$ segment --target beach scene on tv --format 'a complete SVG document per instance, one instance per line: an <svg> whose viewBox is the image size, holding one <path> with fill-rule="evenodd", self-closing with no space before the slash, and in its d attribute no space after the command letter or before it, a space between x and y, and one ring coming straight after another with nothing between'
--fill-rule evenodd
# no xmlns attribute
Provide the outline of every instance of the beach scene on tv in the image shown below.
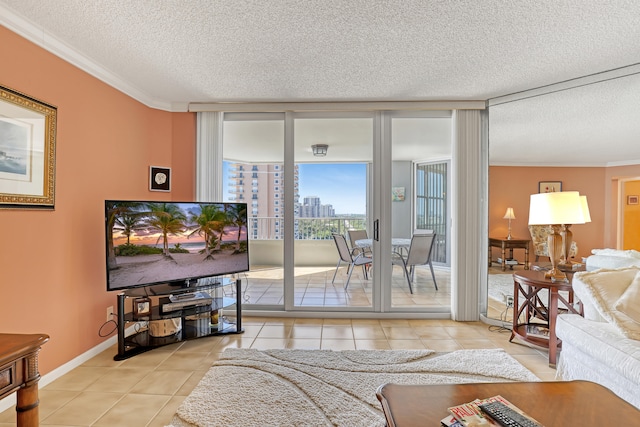
<svg viewBox="0 0 640 427"><path fill-rule="evenodd" d="M112 290L196 278L216 276L249 270L246 203L200 203L105 201L107 253L107 289Z"/></svg>

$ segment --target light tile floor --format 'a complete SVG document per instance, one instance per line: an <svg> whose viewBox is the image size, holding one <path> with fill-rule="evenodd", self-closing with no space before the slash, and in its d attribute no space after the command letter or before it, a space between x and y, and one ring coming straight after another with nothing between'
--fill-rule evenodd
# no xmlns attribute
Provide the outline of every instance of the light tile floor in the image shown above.
<svg viewBox="0 0 640 427"><path fill-rule="evenodd" d="M348 276L346 266L340 267L334 279L335 266L297 267L294 273L294 300L296 306L341 307L371 307L373 298L372 293L372 280L365 278L361 268L356 268L352 274L347 287L345 288ZM424 308L449 306L451 297L450 269L435 267L435 273L438 289L436 290L428 266L420 266L416 268L413 284L413 293L410 293L403 268L396 266L392 269L391 286L391 299L393 307L417 307ZM252 266L252 271L239 276L243 281L243 302L247 304L283 305L283 268L263 268Z"/></svg>
<svg viewBox="0 0 640 427"><path fill-rule="evenodd" d="M477 322L456 322L449 320L412 320L263 318L244 316L243 321L245 332L241 334L202 338L158 348L123 361L114 361L115 347L108 349L40 390L40 412L41 426L121 426L132 427L143 426L162 427L169 423L178 406L197 384L223 350L230 347L264 349L275 348L324 349L432 349L442 352L460 349L487 348L503 348L521 363L544 381L555 380L555 370L549 367L547 351L516 343L509 343L507 330ZM15 425L15 412L13 408L0 413L0 427Z"/></svg>

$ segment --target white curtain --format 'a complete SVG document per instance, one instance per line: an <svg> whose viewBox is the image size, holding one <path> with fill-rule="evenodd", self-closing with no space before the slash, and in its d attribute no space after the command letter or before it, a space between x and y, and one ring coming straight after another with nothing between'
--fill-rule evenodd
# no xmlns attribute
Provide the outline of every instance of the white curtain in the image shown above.
<svg viewBox="0 0 640 427"><path fill-rule="evenodd" d="M223 162L222 139L223 112L197 112L197 127L196 192L196 200L204 202L214 202L223 201L222 188L222 166Z"/></svg>
<svg viewBox="0 0 640 427"><path fill-rule="evenodd" d="M485 112L478 110L454 110L452 123L453 133L452 167L453 171L453 192L452 215L454 223L452 227L452 266L451 270L452 292L452 318L457 321L478 321L480 314L480 285L487 272L487 239L486 235L487 205L488 145L486 135L486 127Z"/></svg>

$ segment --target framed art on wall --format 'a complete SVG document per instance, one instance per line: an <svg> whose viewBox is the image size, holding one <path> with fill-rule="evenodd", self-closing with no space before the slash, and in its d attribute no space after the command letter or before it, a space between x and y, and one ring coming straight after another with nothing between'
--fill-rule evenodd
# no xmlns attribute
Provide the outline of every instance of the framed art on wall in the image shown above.
<svg viewBox="0 0 640 427"><path fill-rule="evenodd" d="M392 190L392 201L404 201L405 199L405 187L393 187Z"/></svg>
<svg viewBox="0 0 640 427"><path fill-rule="evenodd" d="M539 184L539 189L538 193L560 192L562 191L562 182L560 181L540 181Z"/></svg>
<svg viewBox="0 0 640 427"><path fill-rule="evenodd" d="M53 209L55 204L55 152L57 108L29 96L0 85L0 208L44 208Z"/></svg>
<svg viewBox="0 0 640 427"><path fill-rule="evenodd" d="M170 191L171 168L165 167L150 166L150 191L163 191L167 192Z"/></svg>
<svg viewBox="0 0 640 427"><path fill-rule="evenodd" d="M630 205L635 205L639 204L639 196L637 195L628 195L627 198L627 204Z"/></svg>

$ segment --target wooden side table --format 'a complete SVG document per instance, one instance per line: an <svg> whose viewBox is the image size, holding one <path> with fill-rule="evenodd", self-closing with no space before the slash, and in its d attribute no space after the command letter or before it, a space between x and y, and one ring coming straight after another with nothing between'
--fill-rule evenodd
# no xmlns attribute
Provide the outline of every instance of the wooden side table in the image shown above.
<svg viewBox="0 0 640 427"><path fill-rule="evenodd" d="M40 376L38 369L38 354L41 346L48 341L49 336L44 334L0 334L0 400L17 390L17 403L16 407L18 427L34 427L39 425L39 412L38 383Z"/></svg>
<svg viewBox="0 0 640 427"><path fill-rule="evenodd" d="M557 351L560 344L556 335L555 328L558 311L558 303L562 302L567 308L570 313L581 314L573 307L573 290L569 281L552 281L544 277L544 271L530 270L514 273L514 306L512 332L509 342L516 336L524 341L542 347L549 347L549 366L556 367ZM540 326L548 328L549 332L548 338L527 334L527 326ZM540 296L540 290L548 289L548 298L544 299ZM559 294L560 290L568 292L568 300ZM522 301L520 295L524 296ZM541 320L533 322L534 319ZM524 320L520 320L523 316Z"/></svg>
<svg viewBox="0 0 640 427"><path fill-rule="evenodd" d="M490 268L492 263L491 248L496 247L501 249L502 265L502 270L506 271L506 250L509 249L509 258L513 258L513 249L524 249L525 258L524 259L524 266L525 270L529 269L529 251L530 239L521 239L493 238L489 237L488 264Z"/></svg>

